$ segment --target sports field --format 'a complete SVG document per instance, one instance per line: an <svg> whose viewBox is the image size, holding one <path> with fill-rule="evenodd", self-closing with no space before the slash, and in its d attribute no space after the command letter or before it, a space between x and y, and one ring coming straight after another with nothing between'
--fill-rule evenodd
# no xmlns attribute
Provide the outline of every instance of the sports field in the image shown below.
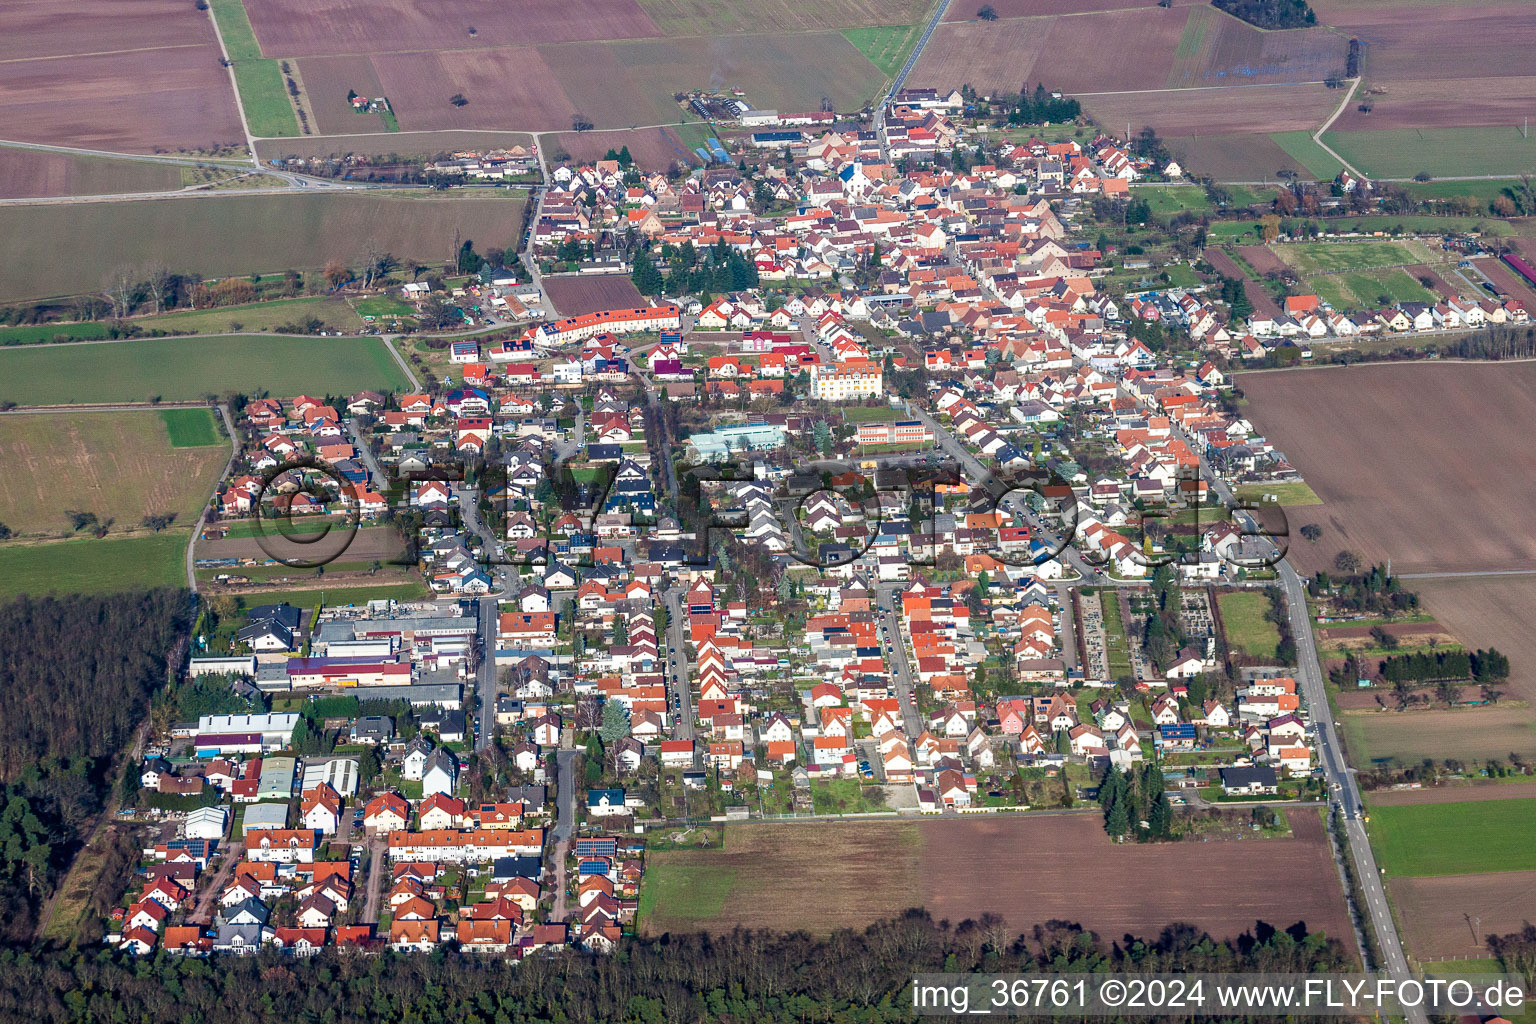
<svg viewBox="0 0 1536 1024"><path fill-rule="evenodd" d="M72 530L70 510L94 513L102 523L113 520L112 530L139 529L144 515L175 514L177 524L189 525L212 494L230 450L218 441L208 409L133 412L18 415L0 417L0 511L0 520L20 536L69 534Z"/></svg>
<svg viewBox="0 0 1536 1024"><path fill-rule="evenodd" d="M1220 594L1217 600L1228 644L1250 656L1260 658L1273 658L1280 639L1278 628L1265 617L1270 608L1269 599L1263 592L1244 592Z"/></svg>
<svg viewBox="0 0 1536 1024"><path fill-rule="evenodd" d="M417 193L218 196L185 201L144 200L107 203L0 207L0 254L6 269L0 276L0 302L97 292L107 274L126 262L131 268L156 259L174 272L196 272L206 278L297 270L321 270L332 258L355 265L370 242L405 263L413 259L439 266L448 256L456 233L479 248L515 246L520 239L525 194L518 190L497 190L495 198L443 198Z"/></svg>
<svg viewBox="0 0 1536 1024"><path fill-rule="evenodd" d="M184 559L189 531L180 528L157 534L118 538L86 539L34 544L0 543L0 598L22 594L43 595L51 593L101 593L144 589L161 586L185 586Z"/></svg>
<svg viewBox="0 0 1536 1024"><path fill-rule="evenodd" d="M1536 798L1459 803L1373 806L1367 829L1387 875L1427 876L1536 869Z"/></svg>
<svg viewBox="0 0 1536 1024"><path fill-rule="evenodd" d="M1374 241L1312 242L1271 246L1272 250L1285 262L1303 274L1413 265L1429 262L1435 258L1418 242Z"/></svg>
<svg viewBox="0 0 1536 1024"><path fill-rule="evenodd" d="M1412 274L1400 267L1351 273L1314 275L1304 279L1303 287L1316 293L1337 310L1346 311L1372 309L1403 302L1435 302L1437 297L1422 285Z"/></svg>
<svg viewBox="0 0 1536 1024"><path fill-rule="evenodd" d="M192 400L233 391L288 396L304 392L346 394L363 388L387 392L404 390L409 383L381 340L370 338L308 338L250 335L209 338L187 337L147 339L97 344L0 349L0 400L25 405L89 404L148 401L156 396L165 401Z"/></svg>

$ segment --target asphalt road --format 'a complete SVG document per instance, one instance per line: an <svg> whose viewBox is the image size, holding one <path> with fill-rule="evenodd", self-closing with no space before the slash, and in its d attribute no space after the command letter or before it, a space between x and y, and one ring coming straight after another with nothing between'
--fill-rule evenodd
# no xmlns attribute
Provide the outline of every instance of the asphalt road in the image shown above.
<svg viewBox="0 0 1536 1024"><path fill-rule="evenodd" d="M914 740L922 733L921 720L914 701L915 681L907 655L901 627L901 620L895 609L896 594L903 586L898 583L884 583L876 586L878 616L882 630L880 640L892 678L903 720L904 731L909 739Z"/></svg>
<svg viewBox="0 0 1536 1024"><path fill-rule="evenodd" d="M666 668L669 702L674 708L673 737L680 740L695 741L694 708L691 691L685 634L686 617L681 605L681 596L676 589L669 587L661 595L668 613L668 624L666 632L667 661Z"/></svg>

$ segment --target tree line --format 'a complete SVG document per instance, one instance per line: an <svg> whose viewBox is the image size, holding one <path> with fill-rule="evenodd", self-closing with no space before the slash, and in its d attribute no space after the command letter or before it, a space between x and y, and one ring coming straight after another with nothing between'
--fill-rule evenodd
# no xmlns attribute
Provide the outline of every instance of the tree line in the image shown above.
<svg viewBox="0 0 1536 1024"><path fill-rule="evenodd" d="M1163 772L1155 761L1145 761L1138 773L1126 773L1111 765L1107 766L1098 791L1098 801L1104 812L1106 832L1113 837L1129 836L1143 842L1172 839L1173 809L1167 796Z"/></svg>
<svg viewBox="0 0 1536 1024"><path fill-rule="evenodd" d="M1509 659L1495 649L1479 650L1472 652L1465 651L1421 652L1388 656L1379 663L1379 674L1386 682L1395 683L1400 681L1427 682L1449 679L1469 679L1482 684L1491 684L1507 679L1509 672Z"/></svg>
<svg viewBox="0 0 1536 1024"><path fill-rule="evenodd" d="M723 240L699 253L690 241L679 247L663 244L658 254L668 269L664 275L648 248L636 252L633 261L632 279L638 291L646 295L657 295L665 291L674 295L703 295L748 289L758 286L759 278L756 266Z"/></svg>
<svg viewBox="0 0 1536 1024"><path fill-rule="evenodd" d="M1063 95L1059 96L1047 91L1043 84L1037 84L1031 93L1026 81L1016 102L1009 111L1008 120L1011 125L1031 125L1072 121L1082 114L1079 101Z"/></svg>
<svg viewBox="0 0 1536 1024"><path fill-rule="evenodd" d="M0 813L0 938L13 939L30 935L36 910L77 848L82 826L101 809L113 782L112 761L147 714L151 692L172 674L184 648L189 609L185 591L166 588L133 594L47 598L21 597L0 607L0 771L4 808Z"/></svg>
<svg viewBox="0 0 1536 1024"><path fill-rule="evenodd" d="M1308 931L1302 921L1282 930L1261 921L1237 940L1216 940L1188 924L1172 924L1154 937L1127 936L1111 943L1071 922L1049 921L1019 935L992 913L951 926L916 909L858 932L844 929L829 936L740 930L719 937L695 933L628 939L611 958L567 952L510 963L501 958L444 954L359 956L331 949L301 960L269 951L246 957L180 958L162 955L137 960L117 953L71 951L42 955L0 951L0 1015L42 1024L121 1021L155 1024L218 1020L227 1024L352 1023L385 1020L487 1024L620 1020L654 1024L750 1021L764 1023L911 1021L913 974L924 972L1320 972L1349 970L1353 959L1338 940Z"/></svg>
<svg viewBox="0 0 1536 1024"><path fill-rule="evenodd" d="M1212 0L1215 7L1263 29L1286 29L1316 25L1316 14L1305 0Z"/></svg>

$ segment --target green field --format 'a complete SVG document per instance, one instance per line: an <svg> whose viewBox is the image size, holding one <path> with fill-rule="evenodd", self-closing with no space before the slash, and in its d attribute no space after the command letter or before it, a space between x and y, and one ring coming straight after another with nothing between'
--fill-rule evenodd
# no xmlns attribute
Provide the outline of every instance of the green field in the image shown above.
<svg viewBox="0 0 1536 1024"><path fill-rule="evenodd" d="M668 918L699 919L713 918L721 913L736 881L736 872L732 867L700 864L687 864L661 861L647 866L637 914L643 921L660 905L665 905Z"/></svg>
<svg viewBox="0 0 1536 1024"><path fill-rule="evenodd" d="M1410 178L1422 172L1438 177L1493 175L1509 176L1536 171L1536 138L1523 138L1519 128L1512 126L1429 129L1401 129L1374 131L1329 131L1323 140L1367 176Z"/></svg>
<svg viewBox="0 0 1536 1024"><path fill-rule="evenodd" d="M236 81L248 127L253 135L260 137L298 136L300 132L296 116L287 95L278 61L264 58L243 4L242 0L211 0L216 25L234 68Z"/></svg>
<svg viewBox="0 0 1536 1024"><path fill-rule="evenodd" d="M1458 803L1382 806L1371 808L1368 830L1386 875L1432 876L1536 869L1536 798Z"/></svg>
<svg viewBox="0 0 1536 1024"><path fill-rule="evenodd" d="M1288 482L1284 483L1250 484L1238 487L1235 492L1237 497L1242 501L1257 504L1265 503L1268 495L1275 495L1279 504L1285 506L1322 505L1322 499L1304 482Z"/></svg>
<svg viewBox="0 0 1536 1024"><path fill-rule="evenodd" d="M198 409L169 409L160 411L160 417L165 425L173 448L201 447L219 444L219 439L214 420L214 414L210 409Z"/></svg>
<svg viewBox="0 0 1536 1024"><path fill-rule="evenodd" d="M296 328L309 318L319 319L328 329L356 331L365 325L345 299L316 296L172 313L135 319L130 322L147 332L166 331L181 333L207 334L278 330L283 327Z"/></svg>
<svg viewBox="0 0 1536 1024"><path fill-rule="evenodd" d="M415 310L410 304L387 295L380 295L352 300L351 307L359 317L395 317L414 316Z"/></svg>
<svg viewBox="0 0 1536 1024"><path fill-rule="evenodd" d="M875 407L850 407L842 410L844 421L849 423L872 422L893 422L901 418L901 413L897 410L884 405Z"/></svg>
<svg viewBox="0 0 1536 1024"><path fill-rule="evenodd" d="M62 337L80 340L102 339L107 337L107 325L100 322L79 322L75 323L43 324L0 328L0 347L6 346L51 343Z"/></svg>
<svg viewBox="0 0 1536 1024"><path fill-rule="evenodd" d="M293 395L304 392L345 394L365 388L383 391L402 391L409 383L381 340L369 338L305 338L240 335L214 338L161 338L88 345L0 349L0 400L25 405L82 404L148 401L155 395L166 401L189 400L236 391L251 394Z"/></svg>
<svg viewBox="0 0 1536 1024"><path fill-rule="evenodd" d="M1204 189L1198 186L1175 186L1157 185L1134 188L1133 193L1134 197L1146 201L1154 214L1171 215L1184 211L1204 212L1210 209L1210 204Z"/></svg>
<svg viewBox="0 0 1536 1024"><path fill-rule="evenodd" d="M1265 592L1245 592L1219 594L1218 604L1229 646L1239 648L1249 655L1267 659L1274 656L1280 640L1278 628L1264 617L1270 609L1270 602Z"/></svg>
<svg viewBox="0 0 1536 1024"><path fill-rule="evenodd" d="M11 597L26 593L36 595L52 593L103 593L163 586L185 586L184 557L188 539L188 530L174 530L159 534L134 537L72 540L65 542L28 545L0 544L0 597Z"/></svg>
<svg viewBox="0 0 1536 1024"><path fill-rule="evenodd" d="M496 190L496 198L448 198L415 192L277 195L220 195L189 201L133 201L0 207L0 253L7 269L0 277L0 302L96 293L107 274L127 261L132 268L157 260L176 273L199 273L204 279L322 269L333 258L353 264L370 243L406 264L414 259L437 267L456 232L479 249L516 245L521 235L524 191Z"/></svg>
<svg viewBox="0 0 1536 1024"><path fill-rule="evenodd" d="M1386 296L1390 303L1413 302L1433 303L1437 301L1435 293L1423 287L1417 279L1401 268L1338 275L1344 285L1359 301L1351 308L1369 308L1387 304L1380 301L1382 296ZM1322 278L1307 278L1308 284Z"/></svg>
<svg viewBox="0 0 1536 1024"><path fill-rule="evenodd" d="M1304 275L1322 272L1332 272L1418 264L1427 261L1427 255L1408 242L1372 241L1311 242L1275 245L1271 248L1281 259Z"/></svg>
<svg viewBox="0 0 1536 1024"><path fill-rule="evenodd" d="M1319 180L1328 180L1336 177L1343 168L1342 164L1314 141L1310 132L1302 131L1273 133L1269 136L1279 147L1311 173Z"/></svg>
<svg viewBox="0 0 1536 1024"><path fill-rule="evenodd" d="M1410 195L1419 199L1444 199L1462 197L1471 197L1481 202L1486 203L1510 191L1517 183L1515 178L1464 181L1444 180L1425 182L1404 182L1399 186Z"/></svg>
<svg viewBox="0 0 1536 1024"><path fill-rule="evenodd" d="M842 33L860 52L885 74L892 77L898 72L921 34L922 25L888 25L876 27L845 29Z"/></svg>

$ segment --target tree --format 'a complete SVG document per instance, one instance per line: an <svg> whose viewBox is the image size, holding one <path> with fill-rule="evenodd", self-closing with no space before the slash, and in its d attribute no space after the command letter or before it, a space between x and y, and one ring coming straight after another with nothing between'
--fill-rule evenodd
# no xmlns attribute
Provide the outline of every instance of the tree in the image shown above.
<svg viewBox="0 0 1536 1024"><path fill-rule="evenodd" d="M813 430L813 438L816 449L825 457L831 453L833 445L833 439L831 429L825 420L818 420Z"/></svg>
<svg viewBox="0 0 1536 1024"><path fill-rule="evenodd" d="M1260 230L1262 239L1266 243L1272 243L1278 238L1279 232L1280 218L1274 214L1266 214L1260 218Z"/></svg>
<svg viewBox="0 0 1536 1024"><path fill-rule="evenodd" d="M141 521L142 525L157 533L161 532L170 525L176 518L175 513L157 513L144 516Z"/></svg>
<svg viewBox="0 0 1536 1024"><path fill-rule="evenodd" d="M338 259L332 259L326 265L323 272L324 278L333 290L337 289L352 279L352 273L345 263Z"/></svg>
<svg viewBox="0 0 1536 1024"><path fill-rule="evenodd" d="M455 93L449 98L449 102L456 107L462 107L467 105L469 101L462 93Z"/></svg>
<svg viewBox="0 0 1536 1024"><path fill-rule="evenodd" d="M376 746L367 746L358 757L358 776L365 781L370 781L378 777L382 770L382 765Z"/></svg>
<svg viewBox="0 0 1536 1024"><path fill-rule="evenodd" d="M597 733L604 744L610 745L629 734L630 728L629 718L622 705L618 701L608 700L603 704L601 724Z"/></svg>
<svg viewBox="0 0 1536 1024"><path fill-rule="evenodd" d="M1307 540L1315 543L1319 540L1322 534L1322 529L1318 524L1312 523L1304 524L1300 529L1301 535Z"/></svg>
<svg viewBox="0 0 1536 1024"><path fill-rule="evenodd" d="M977 17L982 20L990 22L998 19L998 15L994 7L990 4L986 4L979 8L977 12Z"/></svg>
<svg viewBox="0 0 1536 1024"><path fill-rule="evenodd" d="M1335 555L1334 563L1335 570L1344 575L1352 575L1360 570L1362 562L1360 556L1351 550L1342 550Z"/></svg>

